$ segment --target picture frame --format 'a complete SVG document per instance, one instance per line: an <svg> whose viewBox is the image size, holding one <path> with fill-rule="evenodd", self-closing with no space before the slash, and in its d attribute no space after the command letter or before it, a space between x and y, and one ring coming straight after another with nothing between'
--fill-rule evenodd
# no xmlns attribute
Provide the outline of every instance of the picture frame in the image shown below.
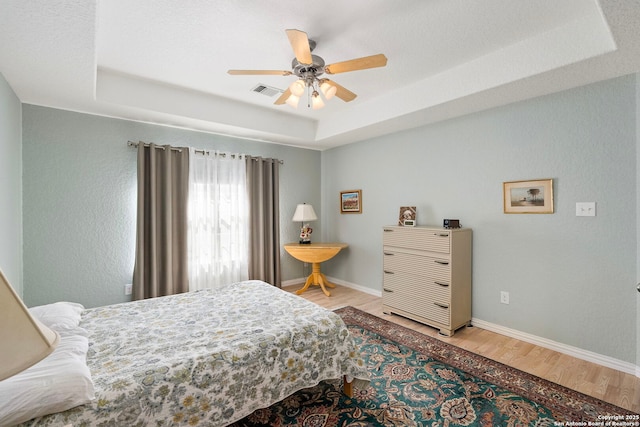
<svg viewBox="0 0 640 427"><path fill-rule="evenodd" d="M401 226L415 226L416 220L416 206L404 206L400 208L399 212L398 225Z"/></svg>
<svg viewBox="0 0 640 427"><path fill-rule="evenodd" d="M553 186L553 179L540 179L534 180L503 182L503 208L505 214L549 214L554 213Z"/></svg>
<svg viewBox="0 0 640 427"><path fill-rule="evenodd" d="M345 191L340 191L340 213L362 213L362 190L349 190Z"/></svg>

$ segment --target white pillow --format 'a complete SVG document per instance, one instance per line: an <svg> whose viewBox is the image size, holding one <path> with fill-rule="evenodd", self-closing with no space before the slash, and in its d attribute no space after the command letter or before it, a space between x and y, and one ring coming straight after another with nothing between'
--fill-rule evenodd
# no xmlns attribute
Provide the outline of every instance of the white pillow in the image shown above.
<svg viewBox="0 0 640 427"><path fill-rule="evenodd" d="M94 388L89 369L86 364L86 355L88 348L88 339L80 334L66 334L61 336L59 344L52 354L26 370L14 376L0 382L0 426L18 424L40 416L63 411L89 402L95 397Z"/></svg>
<svg viewBox="0 0 640 427"><path fill-rule="evenodd" d="M81 304L69 302L57 302L55 303L29 308L29 312L42 323L52 329L57 330L58 328L63 329L73 328L78 326L81 318L81 314L84 308Z"/></svg>

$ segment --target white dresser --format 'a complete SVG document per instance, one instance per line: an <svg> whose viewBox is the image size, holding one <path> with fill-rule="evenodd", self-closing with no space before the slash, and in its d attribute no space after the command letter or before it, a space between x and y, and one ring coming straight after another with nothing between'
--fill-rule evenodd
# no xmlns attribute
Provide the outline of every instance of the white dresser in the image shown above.
<svg viewBox="0 0 640 427"><path fill-rule="evenodd" d="M413 227L385 226L383 232L383 312L388 314L393 313L412 319L439 329L441 334L451 336L458 328L470 324L471 318L472 246L472 230L467 228L447 229L440 227Z"/></svg>

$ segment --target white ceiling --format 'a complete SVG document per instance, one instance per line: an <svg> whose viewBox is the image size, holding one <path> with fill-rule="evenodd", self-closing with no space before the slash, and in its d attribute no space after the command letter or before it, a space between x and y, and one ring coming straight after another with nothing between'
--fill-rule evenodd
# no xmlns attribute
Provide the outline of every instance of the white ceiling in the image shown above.
<svg viewBox="0 0 640 427"><path fill-rule="evenodd" d="M163 124L310 148L324 149L606 79L640 71L640 5L637 0L407 0L399 1L377 0L274 1L204 0L0 0L0 70L23 103ZM309 109L303 101L297 110L287 105L273 106L275 98L251 91L258 83L284 90L296 78L292 76L228 76L227 69L290 69L293 53L284 29L300 29L318 43L313 53L322 57L328 64L384 52L388 59L388 66L334 75L330 78L359 96L348 104L335 97L321 110Z"/></svg>

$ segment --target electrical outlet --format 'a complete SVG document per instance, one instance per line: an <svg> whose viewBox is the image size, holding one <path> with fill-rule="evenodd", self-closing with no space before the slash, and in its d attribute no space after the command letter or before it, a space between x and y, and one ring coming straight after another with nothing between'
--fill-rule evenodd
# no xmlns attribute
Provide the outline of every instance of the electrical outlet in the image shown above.
<svg viewBox="0 0 640 427"><path fill-rule="evenodd" d="M500 302L504 304L509 304L509 292L503 291L501 291L500 294Z"/></svg>
<svg viewBox="0 0 640 427"><path fill-rule="evenodd" d="M125 284L124 291L125 295L131 295L132 293L132 284Z"/></svg>

